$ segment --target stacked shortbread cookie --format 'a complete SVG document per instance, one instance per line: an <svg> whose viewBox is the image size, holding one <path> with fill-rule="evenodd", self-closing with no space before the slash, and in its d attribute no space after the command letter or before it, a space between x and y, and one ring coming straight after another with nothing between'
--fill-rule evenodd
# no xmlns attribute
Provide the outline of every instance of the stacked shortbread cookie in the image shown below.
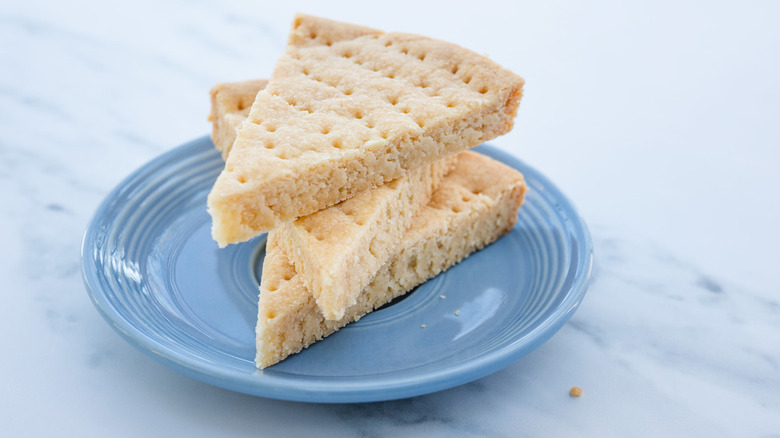
<svg viewBox="0 0 780 438"><path fill-rule="evenodd" d="M208 198L213 234L220 246L245 240L268 231L258 310L256 363L259 368L270 366L419 285L511 230L526 189L522 176L511 168L479 154L463 151L510 130L524 85L522 79L484 57L457 46L415 35L390 33L309 16L297 16L287 47L269 80L217 85L212 91L213 141L227 161Z"/></svg>

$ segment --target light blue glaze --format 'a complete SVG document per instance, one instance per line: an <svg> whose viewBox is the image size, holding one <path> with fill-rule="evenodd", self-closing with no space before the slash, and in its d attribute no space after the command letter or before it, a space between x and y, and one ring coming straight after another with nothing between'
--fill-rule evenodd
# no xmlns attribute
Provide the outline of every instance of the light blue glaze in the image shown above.
<svg viewBox="0 0 780 438"><path fill-rule="evenodd" d="M136 347L167 366L199 380L228 389L264 397L313 402L356 402L398 399L442 390L481 378L526 355L547 340L572 316L587 290L592 264L592 246L586 225L562 193L540 173L498 149L485 145L474 149L522 171L530 188L514 229L498 241L421 286L404 299L368 315L300 353L260 372L253 364L257 295L265 236L220 250L211 238L205 199L223 163L207 136L170 151L139 169L113 190L98 209L86 233L82 249L83 276L92 301L111 326Z"/></svg>

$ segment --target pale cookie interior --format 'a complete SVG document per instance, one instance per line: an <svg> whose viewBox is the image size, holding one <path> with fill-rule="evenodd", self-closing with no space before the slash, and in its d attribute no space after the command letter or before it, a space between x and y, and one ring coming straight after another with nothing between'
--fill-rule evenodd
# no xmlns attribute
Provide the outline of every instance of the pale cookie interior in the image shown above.
<svg viewBox="0 0 780 438"><path fill-rule="evenodd" d="M277 228L278 240L307 288L312 294L326 319L341 319L346 309L354 303L360 293L370 282L384 263L389 259L417 214L429 201L432 194L454 163L453 156L415 170L402 177L378 187L363 192L354 197L328 208L299 219L281 225Z"/></svg>

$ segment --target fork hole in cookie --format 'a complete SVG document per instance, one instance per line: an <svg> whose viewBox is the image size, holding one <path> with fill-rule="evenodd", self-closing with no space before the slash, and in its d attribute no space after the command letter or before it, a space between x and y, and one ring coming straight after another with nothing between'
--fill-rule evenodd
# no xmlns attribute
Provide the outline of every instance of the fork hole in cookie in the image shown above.
<svg viewBox="0 0 780 438"><path fill-rule="evenodd" d="M379 255L379 250L378 245L379 243L376 237L373 237L369 245L369 251L374 257L378 258L380 254Z"/></svg>

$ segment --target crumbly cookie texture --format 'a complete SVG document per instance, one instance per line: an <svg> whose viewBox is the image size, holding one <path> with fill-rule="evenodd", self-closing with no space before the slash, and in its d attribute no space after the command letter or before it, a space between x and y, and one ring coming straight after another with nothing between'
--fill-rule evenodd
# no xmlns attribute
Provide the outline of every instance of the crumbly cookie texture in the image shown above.
<svg viewBox="0 0 780 438"><path fill-rule="evenodd" d="M379 270L393 254L416 214L429 202L432 194L454 163L456 157L452 156L412 171L402 177L380 186L363 192L334 206L279 226L275 231L279 243L304 284L314 297L324 317L329 320L342 319L347 308L355 303L359 294L371 281Z"/></svg>
<svg viewBox="0 0 780 438"><path fill-rule="evenodd" d="M523 80L485 57L450 43L410 34L390 33L309 16L297 16L293 25L287 48L278 61L268 85L258 93L247 119L240 126L224 169L208 197L208 207L213 221L212 234L220 246L249 239L280 224L315 212L349 198L361 192L398 178L407 172L450 156L511 130L522 92Z"/></svg>
<svg viewBox="0 0 780 438"><path fill-rule="evenodd" d="M257 367L261 369L270 366L299 351L397 297L452 266L474 251L484 247L512 229L527 187L520 173L494 160L473 152L463 152L457 156L455 167L443 180L426 207L418 214L389 261L385 263L371 283L359 294L356 302L348 308L340 320L329 320L324 317L312 293L308 291L297 271L280 246L276 230L269 232L261 280L256 333Z"/></svg>
<svg viewBox="0 0 780 438"><path fill-rule="evenodd" d="M264 79L237 82L219 83L210 90L211 102L211 110L208 119L213 125L211 138L215 146L222 154L223 159L227 158L237 135L236 131L239 126L248 116L252 105L258 92L267 85L268 80Z"/></svg>

